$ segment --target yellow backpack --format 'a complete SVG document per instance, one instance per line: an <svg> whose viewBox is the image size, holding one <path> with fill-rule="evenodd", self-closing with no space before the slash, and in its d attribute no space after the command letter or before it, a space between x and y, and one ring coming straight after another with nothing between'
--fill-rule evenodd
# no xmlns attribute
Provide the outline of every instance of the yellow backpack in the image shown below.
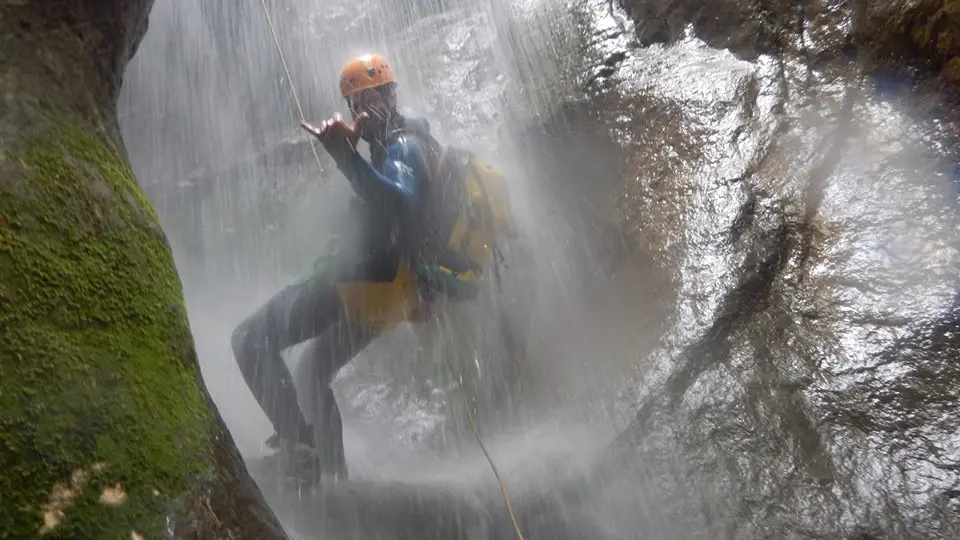
<svg viewBox="0 0 960 540"><path fill-rule="evenodd" d="M449 145L441 150L432 179L432 210L438 219L438 226L433 228L433 249L427 263L421 265L421 278L448 296L454 298L472 298L476 296L485 270L493 264L498 280L502 256L497 243L510 228L509 196L504 176L500 171L471 151Z"/></svg>

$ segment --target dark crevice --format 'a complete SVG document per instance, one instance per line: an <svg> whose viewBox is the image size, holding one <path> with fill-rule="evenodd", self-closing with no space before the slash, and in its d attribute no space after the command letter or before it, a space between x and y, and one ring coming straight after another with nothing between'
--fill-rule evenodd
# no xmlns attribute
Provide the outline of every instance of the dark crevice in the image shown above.
<svg viewBox="0 0 960 540"><path fill-rule="evenodd" d="M671 410L676 409L690 385L706 370L715 364L726 361L732 348L731 336L746 325L752 317L764 311L776 278L784 267L794 243L790 227L785 223L769 233L765 241L756 242L769 253L758 261L756 253L748 259L740 269L740 274L746 276L739 285L726 295L713 323L703 336L684 350L676 362L679 367L669 376L662 389L651 391L651 397L642 404L633 423L618 439L618 445L643 432L654 413L661 408Z"/></svg>
<svg viewBox="0 0 960 540"><path fill-rule="evenodd" d="M755 359L757 363L761 396L768 400L768 408L776 412L781 430L794 442L796 448L799 452L806 471L820 481L826 483L832 482L836 475L836 469L824 447L820 434L807 413L807 406L801 394L781 387L777 383L784 378L773 359L774 353L766 343L783 343L786 326L780 326L775 330L777 335L771 336L769 342L766 335L756 346Z"/></svg>
<svg viewBox="0 0 960 540"><path fill-rule="evenodd" d="M618 70L620 65L627 57L627 51L617 51L606 57L599 68L595 72L582 86L583 91L589 91L596 83L602 79L607 79L613 76Z"/></svg>
<svg viewBox="0 0 960 540"><path fill-rule="evenodd" d="M730 228L729 232L732 242L738 242L744 234L752 228L756 217L758 202L758 198L755 192L751 191L747 196L746 200L741 206Z"/></svg>

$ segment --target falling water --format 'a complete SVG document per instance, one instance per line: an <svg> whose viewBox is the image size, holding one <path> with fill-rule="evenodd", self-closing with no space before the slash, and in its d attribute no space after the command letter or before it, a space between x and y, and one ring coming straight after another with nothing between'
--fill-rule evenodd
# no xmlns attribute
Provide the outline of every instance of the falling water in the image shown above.
<svg viewBox="0 0 960 540"><path fill-rule="evenodd" d="M485 434L507 473L541 465L546 454L572 451L574 446L599 448L616 433L604 410L590 408L603 380L597 366L576 370L584 343L562 337L570 328L590 326L573 306L585 276L595 273L587 246L538 182L535 162L511 151L518 127L548 115L552 107L574 94L578 66L568 60L578 49L575 24L562 2L419 1L415 2L329 2L320 8L313 2L266 2L306 118L317 122L342 109L335 80L343 60L370 50L389 55L400 78L402 104L429 119L438 138L483 153L508 172L519 231L518 241L508 246L503 292L492 291L478 306L458 309L425 328L401 328L371 346L344 371L335 389L345 409L347 454L354 478L454 484L466 497L471 490L491 495L492 476L464 423L464 411L452 377L465 375L470 398L477 401ZM299 113L263 10L258 2L160 1L154 6L150 30L128 70L120 106L120 121L135 170L159 212L180 269L205 381L244 455L254 462L266 452L261 443L272 431L247 391L228 347L231 328L283 285L304 275L345 221L344 206L351 192L323 151L319 165L297 124ZM528 355L521 366L508 352L499 317L503 312L508 326L524 340ZM383 528L403 527L383 516ZM389 498L362 504L391 506Z"/></svg>
<svg viewBox="0 0 960 540"><path fill-rule="evenodd" d="M953 324L959 280L956 196L949 179L950 128L915 116L908 103L882 99L855 65L842 58L815 68L793 59L714 48L680 25L674 44L646 44L620 3L607 0L391 0L267 1L293 80L287 78L259 1L156 0L147 35L127 72L118 114L136 174L157 208L177 260L206 384L268 498L292 534L330 538L509 538L510 532L491 473L466 427L451 368L466 379L485 437L522 513L530 537L592 539L754 537L785 529L836 538L872 528L895 500L914 512L886 530L907 531L912 520L938 522L951 492L951 460L926 462L926 454L955 454L955 415L944 414L960 397L944 385L951 368L923 355L953 350L937 328ZM240 320L284 285L303 276L345 225L349 188L322 150L318 164L302 131L290 84L297 89L306 119L319 121L342 109L335 79L343 60L371 49L390 56L401 79L400 101L429 120L440 140L476 149L508 173L520 234L509 246L503 291L492 287L475 306L453 310L427 326L404 326L369 347L344 371L334 387L344 411L350 477L376 482L328 490L313 500L284 492L256 469L271 428L244 385L229 348L229 333ZM826 28L797 45L813 49L850 27L839 8L818 20ZM512 354L502 322L523 340L522 354ZM905 461L917 470L893 479L881 472ZM903 398L921 412L897 417ZM621 432L613 451L600 453Z"/></svg>

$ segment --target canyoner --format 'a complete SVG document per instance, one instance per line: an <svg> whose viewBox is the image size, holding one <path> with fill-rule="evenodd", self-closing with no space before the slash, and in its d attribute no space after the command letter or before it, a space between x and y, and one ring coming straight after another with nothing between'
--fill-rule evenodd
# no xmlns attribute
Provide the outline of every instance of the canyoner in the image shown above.
<svg viewBox="0 0 960 540"><path fill-rule="evenodd" d="M397 109L398 81L386 58L378 55L365 55L345 63L340 75L340 89L351 116L350 125L337 114L317 127L302 119L301 126L320 141L357 194L351 204L360 227L348 249L335 249L308 277L281 290L238 326L232 335L232 349L248 386L277 432L266 442L290 458L287 475L303 484L347 479L341 415L330 385L337 372L377 337L405 322L422 323L434 312L435 301L441 297L457 302L475 300L486 277L492 274L497 282L502 258L498 245L510 228L509 199L503 175L473 152L457 146L442 144L432 135L426 119L403 116ZM316 379L306 386L316 389L308 399L316 419L311 425L300 409L293 379L282 358L281 351L309 340L299 362L311 362ZM356 147L361 139L368 143L370 154L367 160Z"/></svg>

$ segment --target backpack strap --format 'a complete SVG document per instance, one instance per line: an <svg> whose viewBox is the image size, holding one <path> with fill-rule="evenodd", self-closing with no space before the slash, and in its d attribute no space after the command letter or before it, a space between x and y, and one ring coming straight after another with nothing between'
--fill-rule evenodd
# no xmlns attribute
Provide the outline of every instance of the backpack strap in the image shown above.
<svg viewBox="0 0 960 540"><path fill-rule="evenodd" d="M440 178L447 155L447 147L443 146L436 142L436 146L439 150L435 158L435 162L433 165L430 176L431 181Z"/></svg>
<svg viewBox="0 0 960 540"><path fill-rule="evenodd" d="M500 270L501 266L505 266L505 257L504 257L498 241L498 235L494 233L490 238L491 244L492 259L495 280L497 284L498 290L502 290L502 282ZM484 198L487 203L482 213L484 219L492 230L494 229L493 225L496 219L492 214L492 210L490 209L491 199L486 187L482 181L478 180L476 183Z"/></svg>

